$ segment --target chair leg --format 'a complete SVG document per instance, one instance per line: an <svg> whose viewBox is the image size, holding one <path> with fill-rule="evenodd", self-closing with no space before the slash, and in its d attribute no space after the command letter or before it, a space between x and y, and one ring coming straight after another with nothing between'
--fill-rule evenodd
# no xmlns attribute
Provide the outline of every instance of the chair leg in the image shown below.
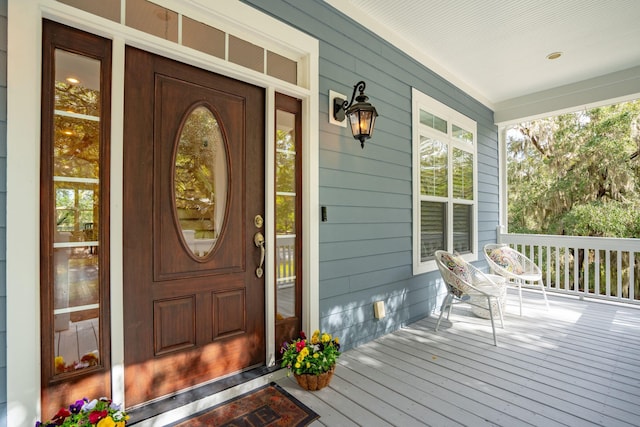
<svg viewBox="0 0 640 427"><path fill-rule="evenodd" d="M541 278L539 281L539 283L541 286L542 291L546 305L547 311L551 310L550 309L549 303L547 297L544 284Z"/></svg>
<svg viewBox="0 0 640 427"><path fill-rule="evenodd" d="M520 315L521 317L523 313L522 310L522 284L520 280L519 279L515 281L518 287L519 297L520 311Z"/></svg>
<svg viewBox="0 0 640 427"><path fill-rule="evenodd" d="M452 303L451 305L451 301L453 296L452 294L447 294L447 295L443 301L441 308L441 312L437 323L434 331L438 331L438 329L445 311L446 309L450 314ZM447 318L448 320L448 315Z"/></svg>
<svg viewBox="0 0 640 427"><path fill-rule="evenodd" d="M447 320L449 320L453 305L453 299L454 297L451 293L450 298L449 305L447 315Z"/></svg>
<svg viewBox="0 0 640 427"><path fill-rule="evenodd" d="M503 330L504 328L503 312L502 309L501 304L499 298L496 297L497 305L499 312L500 319L501 321L501 326Z"/></svg>
<svg viewBox="0 0 640 427"><path fill-rule="evenodd" d="M497 338L495 328L495 324L493 316L493 311L491 301L491 297L487 296L488 307L489 311L489 315L491 322L492 329L494 342L494 345L497 346Z"/></svg>

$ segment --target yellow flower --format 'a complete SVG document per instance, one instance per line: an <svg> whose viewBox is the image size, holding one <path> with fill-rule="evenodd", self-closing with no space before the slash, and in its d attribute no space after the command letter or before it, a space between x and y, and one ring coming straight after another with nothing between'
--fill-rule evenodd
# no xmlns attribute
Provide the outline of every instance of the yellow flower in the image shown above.
<svg viewBox="0 0 640 427"><path fill-rule="evenodd" d="M65 362L63 357L61 356L57 356L54 360L56 371L60 372L64 371L65 366Z"/></svg>
<svg viewBox="0 0 640 427"><path fill-rule="evenodd" d="M311 340L312 344L315 344L319 343L319 339L320 331L318 330L316 330L313 335Z"/></svg>
<svg viewBox="0 0 640 427"><path fill-rule="evenodd" d="M309 368L310 368L311 365L310 362L307 362L306 367Z"/></svg>
<svg viewBox="0 0 640 427"><path fill-rule="evenodd" d="M302 358L306 357L309 353L309 349L307 347L303 348L300 352L299 355L303 357Z"/></svg>
<svg viewBox="0 0 640 427"><path fill-rule="evenodd" d="M337 337L335 337L334 340L336 344L339 344L339 338Z"/></svg>
<svg viewBox="0 0 640 427"><path fill-rule="evenodd" d="M296 369L299 369L301 367L301 363L299 362L298 362L294 365Z"/></svg>
<svg viewBox="0 0 640 427"><path fill-rule="evenodd" d="M329 343L327 342L331 341L331 335L324 333L321 338L322 342L325 343Z"/></svg>
<svg viewBox="0 0 640 427"><path fill-rule="evenodd" d="M99 427L116 427L116 423L115 422L111 417L112 416L107 416L99 421L96 426Z"/></svg>
<svg viewBox="0 0 640 427"><path fill-rule="evenodd" d="M314 359L316 359L320 357L319 353L314 353L313 356Z"/></svg>

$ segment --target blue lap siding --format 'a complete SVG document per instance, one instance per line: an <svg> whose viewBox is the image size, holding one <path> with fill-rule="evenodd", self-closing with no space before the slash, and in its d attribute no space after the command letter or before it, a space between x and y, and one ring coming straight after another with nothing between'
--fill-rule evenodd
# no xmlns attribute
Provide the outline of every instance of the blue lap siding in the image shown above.
<svg viewBox="0 0 640 427"><path fill-rule="evenodd" d="M369 341L429 314L436 306L440 289L437 272L416 276L412 275L412 164L411 92L413 87L476 121L478 126L478 247L495 240L499 214L498 197L498 135L491 110L386 41L378 37L324 2L313 0L243 0L249 4L309 34L320 41L319 76L320 99L319 172L319 205L327 207L328 221L319 223L320 247L320 320L322 328L340 335L347 348ZM366 81L366 93L379 112L373 137L362 150L346 128L328 124L329 89L350 96L353 86L360 80ZM382 321L374 318L373 301L385 300L387 315Z"/></svg>

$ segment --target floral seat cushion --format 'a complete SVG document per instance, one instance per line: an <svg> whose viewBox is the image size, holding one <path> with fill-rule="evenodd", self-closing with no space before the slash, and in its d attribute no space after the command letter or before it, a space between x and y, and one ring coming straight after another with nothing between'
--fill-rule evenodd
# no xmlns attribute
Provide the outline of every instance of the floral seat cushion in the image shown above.
<svg viewBox="0 0 640 427"><path fill-rule="evenodd" d="M501 248L496 248L490 251L489 258L497 265L507 271L516 275L520 275L524 273L524 270L521 264L518 260L518 254L514 251L507 247Z"/></svg>
<svg viewBox="0 0 640 427"><path fill-rule="evenodd" d="M456 279L460 279L469 283L472 281L472 274L467 266L466 262L457 257L447 253L441 255L441 259L442 263L451 271ZM453 289L453 293L458 297L462 296L464 284L460 280L456 280L456 285Z"/></svg>

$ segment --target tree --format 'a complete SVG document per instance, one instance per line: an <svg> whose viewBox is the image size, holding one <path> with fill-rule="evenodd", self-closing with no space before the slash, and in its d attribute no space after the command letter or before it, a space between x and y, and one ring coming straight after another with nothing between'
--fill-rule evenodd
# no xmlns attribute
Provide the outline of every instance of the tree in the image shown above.
<svg viewBox="0 0 640 427"><path fill-rule="evenodd" d="M295 140L290 130L277 130L276 133L276 202L276 234L295 234L296 215L296 205L295 164L296 157L295 150Z"/></svg>
<svg viewBox="0 0 640 427"><path fill-rule="evenodd" d="M640 100L518 124L507 132L509 211L509 230L514 232L620 237L640 237Z"/></svg>

